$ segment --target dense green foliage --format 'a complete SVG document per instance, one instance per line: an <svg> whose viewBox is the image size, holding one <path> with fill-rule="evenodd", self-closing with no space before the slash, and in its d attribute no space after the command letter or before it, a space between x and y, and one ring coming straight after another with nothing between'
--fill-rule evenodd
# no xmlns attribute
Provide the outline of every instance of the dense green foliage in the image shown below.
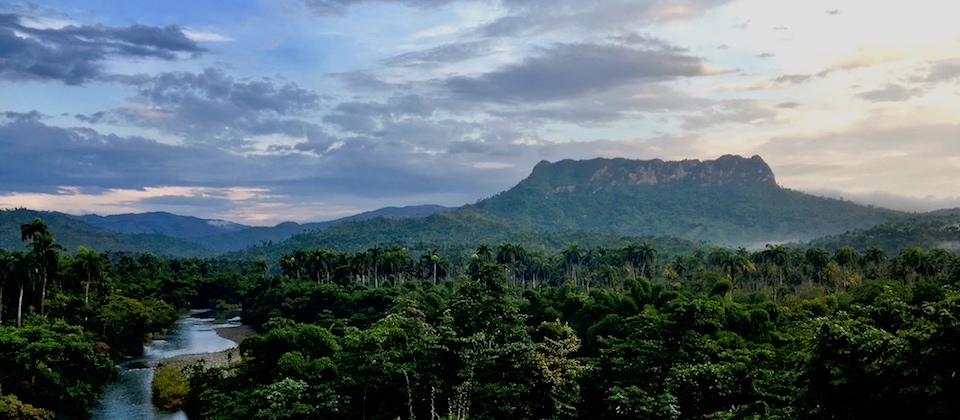
<svg viewBox="0 0 960 420"><path fill-rule="evenodd" d="M436 418L731 418L953 418L960 415L958 365L960 334L960 256L944 249L907 246L892 253L877 245L863 249L773 245L754 251L655 241L621 242L615 246L568 242L558 251L504 240L495 245L420 249L394 245L347 251L315 247L296 248L274 260L163 258L150 254L101 254L81 246L74 255L65 251L41 221L21 225L22 250L0 251L0 386L0 409L38 418L82 416L114 374L116 357L138 352L151 333L167 327L187 308L242 305L244 321L261 332L241 343L242 361L225 368L190 367L185 378L160 370L155 377L157 403L171 409L182 403L192 418L340 418L353 419Z"/></svg>
<svg viewBox="0 0 960 420"><path fill-rule="evenodd" d="M545 255L506 241L495 247L480 244L468 257L427 252L418 257L397 246L347 254L317 248L293 252L280 260L282 275L270 274L264 261L247 273L249 285L242 294L245 321L259 327L262 333L240 345L244 361L228 370L193 368L187 410L198 418L589 418L917 418L955 418L960 412L955 400L960 305L960 257L942 249L905 248L893 256L876 247L861 252L849 247L832 251L771 245L757 252L716 248L677 255L662 253L653 243L627 244L611 249L570 244L560 253Z"/></svg>
<svg viewBox="0 0 960 420"><path fill-rule="evenodd" d="M154 333L171 327L177 316L177 309L162 300L164 285L148 296L128 293L145 290L139 285L152 283L149 275L139 273L142 277L118 272L106 256L81 246L75 254L66 253L44 221L36 219L21 225L20 238L25 249L9 251L0 248L0 391L0 414L18 413L13 418L73 418L86 416L104 386L116 377L116 363L123 355L137 355L143 351L143 344ZM170 297L184 293L167 286ZM135 263L130 268L141 267Z"/></svg>

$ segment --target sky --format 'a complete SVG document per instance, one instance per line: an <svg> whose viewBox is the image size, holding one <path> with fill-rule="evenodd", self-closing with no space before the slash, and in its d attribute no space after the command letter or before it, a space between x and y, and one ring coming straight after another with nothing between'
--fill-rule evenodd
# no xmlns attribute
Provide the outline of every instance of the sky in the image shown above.
<svg viewBox="0 0 960 420"><path fill-rule="evenodd" d="M538 161L606 157L673 160L714 159L725 154L764 157L782 187L910 211L960 206L960 27L955 22L960 3L954 0L475 0L139 0L135 2L68 0L0 3L0 207L105 214L162 211L254 225L327 220L387 206L468 204L508 189L527 176Z"/></svg>

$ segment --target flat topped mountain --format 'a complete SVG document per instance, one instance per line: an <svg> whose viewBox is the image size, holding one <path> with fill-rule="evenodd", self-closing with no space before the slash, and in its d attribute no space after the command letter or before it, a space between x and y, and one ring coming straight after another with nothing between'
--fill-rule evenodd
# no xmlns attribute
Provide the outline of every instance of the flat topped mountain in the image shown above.
<svg viewBox="0 0 960 420"><path fill-rule="evenodd" d="M850 202L814 196L779 187L772 169L758 155L748 158L726 155L714 160L684 160L680 161L613 159L565 160L554 163L544 161L536 165L530 176L511 189L477 203L477 208L527 226L548 231L564 231L577 230L628 235L666 235L730 245L809 239L831 233L872 226L900 216L898 212L859 205Z"/></svg>
<svg viewBox="0 0 960 420"><path fill-rule="evenodd" d="M551 185L553 192L572 191L578 188L586 188L594 190L618 186L657 185L677 183L704 186L718 186L747 183L758 183L776 185L774 173L759 155L748 158L731 155L726 155L714 160L701 161L695 159L678 161L617 159L596 159L584 161L565 160L554 163L542 161L534 167L532 174L522 183Z"/></svg>

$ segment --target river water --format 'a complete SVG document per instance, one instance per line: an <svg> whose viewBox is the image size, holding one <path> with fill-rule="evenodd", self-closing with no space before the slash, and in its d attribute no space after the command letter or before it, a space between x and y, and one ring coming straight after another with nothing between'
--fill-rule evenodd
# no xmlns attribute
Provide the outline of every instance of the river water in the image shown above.
<svg viewBox="0 0 960 420"><path fill-rule="evenodd" d="M122 363L120 367L121 375L119 380L108 387L92 411L94 420L182 420L188 417L182 412L171 413L160 411L152 406L150 387L154 371L153 367L142 367L145 363L179 355L218 352L236 347L236 343L223 338L216 334L209 320L194 318L183 318L176 323L180 326L163 340L155 340L150 344L145 346L143 357Z"/></svg>

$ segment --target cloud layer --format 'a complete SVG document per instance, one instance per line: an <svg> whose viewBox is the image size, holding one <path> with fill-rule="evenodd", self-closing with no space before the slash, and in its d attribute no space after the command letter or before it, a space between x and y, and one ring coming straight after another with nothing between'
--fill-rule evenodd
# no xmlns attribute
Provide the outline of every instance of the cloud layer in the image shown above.
<svg viewBox="0 0 960 420"><path fill-rule="evenodd" d="M841 13L827 0L771 7L765 0L612 0L599 5L575 0L480 0L463 2L414 0L295 0L287 2L240 2L228 13L203 4L140 10L83 0L73 10L55 5L17 2L0 7L0 148L0 204L100 212L166 210L251 223L320 220L389 205L469 203L513 186L541 159L612 157L651 159L713 158L726 153L762 154L787 187L869 197L916 197L921 207L952 202L955 173L960 167L955 111L960 102L960 34L938 14L923 12L928 0L911 8L857 0L845 5Z"/></svg>

